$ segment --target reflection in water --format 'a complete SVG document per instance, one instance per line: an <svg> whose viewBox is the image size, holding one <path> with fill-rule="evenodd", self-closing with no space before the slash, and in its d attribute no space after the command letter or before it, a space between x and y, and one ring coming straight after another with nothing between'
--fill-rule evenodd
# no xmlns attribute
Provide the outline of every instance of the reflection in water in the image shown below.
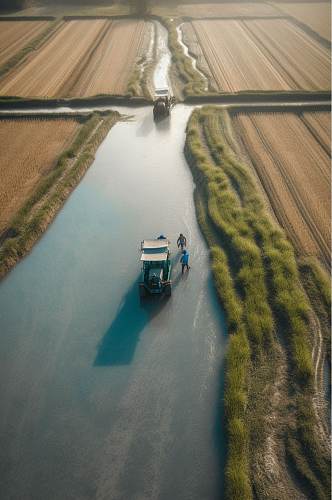
<svg viewBox="0 0 332 500"><path fill-rule="evenodd" d="M163 133L164 132L168 132L170 128L171 124L171 117L169 114L169 116L158 121L155 121L155 126L158 131L159 132Z"/></svg>
<svg viewBox="0 0 332 500"><path fill-rule="evenodd" d="M158 314L167 302L168 298L164 295L144 298L140 300L138 290L138 279L126 294L119 308L115 318L100 343L96 357L94 362L94 366L128 365L132 362L140 334L152 318Z"/></svg>

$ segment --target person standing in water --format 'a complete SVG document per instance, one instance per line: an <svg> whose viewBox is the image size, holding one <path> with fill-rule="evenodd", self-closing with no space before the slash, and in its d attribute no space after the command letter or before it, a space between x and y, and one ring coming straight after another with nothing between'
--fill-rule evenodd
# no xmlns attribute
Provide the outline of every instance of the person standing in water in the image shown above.
<svg viewBox="0 0 332 500"><path fill-rule="evenodd" d="M182 265L182 273L183 275L184 271L186 267L188 272L190 268L189 263L189 252L187 250L183 250L181 259L180 261Z"/></svg>
<svg viewBox="0 0 332 500"><path fill-rule="evenodd" d="M177 241L177 245L179 249L180 246L182 251L183 249L183 248L187 246L187 241L185 236L184 236L181 232Z"/></svg>

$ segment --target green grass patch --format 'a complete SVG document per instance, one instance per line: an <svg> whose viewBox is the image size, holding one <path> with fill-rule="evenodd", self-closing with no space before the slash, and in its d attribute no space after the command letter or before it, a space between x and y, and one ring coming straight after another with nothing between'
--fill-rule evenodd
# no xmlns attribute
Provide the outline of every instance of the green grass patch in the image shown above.
<svg viewBox="0 0 332 500"><path fill-rule="evenodd" d="M226 470L226 488L228 498L251 498L251 486L259 479L251 476L252 464L263 440L269 409L257 392L269 389L275 377L275 363L279 356L276 347L276 330L280 333L290 354L290 367L294 388L301 394L310 415L304 430L299 397L295 402L297 422L294 450L303 457L303 463L310 456L312 466L307 476L311 488L318 488L326 492L328 474L322 452L315 444L315 418L312 408L313 369L309 331L310 305L302 288L297 264L293 248L282 231L271 219L259 194L258 188L249 168L238 160L228 113L217 108L206 107L193 112L188 124L185 148L185 155L191 167L198 191L195 196L198 219L211 250L212 267L218 294L226 312L230 338L230 342L226 366L225 411L227 419L228 451ZM310 268L312 280L321 289L324 304L328 304L327 284L317 270ZM261 422L260 434L255 422ZM247 415L248 407L253 414Z"/></svg>
<svg viewBox="0 0 332 500"><path fill-rule="evenodd" d="M160 22L165 26L168 31L168 43L172 56L172 61L174 64L178 75L184 86L183 90L184 96L195 95L199 95L204 93L205 82L201 75L193 68L190 58L189 58L184 54L183 49L178 41L178 35L176 29L176 23L168 18L159 18Z"/></svg>

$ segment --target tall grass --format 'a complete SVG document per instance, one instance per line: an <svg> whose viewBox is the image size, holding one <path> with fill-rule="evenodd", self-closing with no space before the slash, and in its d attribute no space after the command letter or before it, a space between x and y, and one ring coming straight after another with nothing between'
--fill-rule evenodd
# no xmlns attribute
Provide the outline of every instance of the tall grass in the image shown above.
<svg viewBox="0 0 332 500"><path fill-rule="evenodd" d="M283 233L272 221L259 194L256 183L247 166L238 160L227 113L209 106L193 112L188 124L185 148L185 154L193 172L199 194L195 197L199 221L211 249L212 266L218 293L226 311L230 335L230 347L227 355L225 401L228 437L228 454L226 470L226 483L229 498L251 498L251 485L255 480L250 473L248 449L253 462L256 450L250 448L250 426L247 412L247 404L254 396L256 380L250 379L250 373L259 373L259 367L268 364L268 359L274 357L275 328L280 332L291 354L291 368L294 384L303 396L308 408L312 408L312 390L313 370L309 332L309 316L310 306L301 286L298 269L293 249ZM315 471L310 470L308 477L315 477L312 483L317 482L326 491L326 466L319 447L314 446L315 422L309 419L305 434L300 432L304 420L298 399L296 401L297 435L296 458L298 465L306 454L315 457ZM268 409L262 407L256 408L257 418L264 423L262 416ZM304 435L312 437L305 440ZM251 363L254 369L250 370Z"/></svg>
<svg viewBox="0 0 332 500"><path fill-rule="evenodd" d="M184 96L197 95L204 93L205 82L201 75L193 68L191 61L184 53L183 49L178 41L178 35L176 29L176 23L167 18L159 18L160 22L165 26L168 31L168 43L172 56L172 61L174 64L178 75L184 86L183 90Z"/></svg>

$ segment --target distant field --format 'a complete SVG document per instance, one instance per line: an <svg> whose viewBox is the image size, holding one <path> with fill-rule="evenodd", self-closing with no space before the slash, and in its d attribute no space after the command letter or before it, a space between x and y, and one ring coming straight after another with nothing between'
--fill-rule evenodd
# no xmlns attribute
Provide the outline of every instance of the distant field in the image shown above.
<svg viewBox="0 0 332 500"><path fill-rule="evenodd" d="M313 2L311 3L286 3L274 4L283 12L292 16L310 28L324 38L331 41L331 2Z"/></svg>
<svg viewBox="0 0 332 500"><path fill-rule="evenodd" d="M4 230L10 220L29 197L42 177L50 171L56 160L62 152L72 141L80 126L79 122L74 119L25 119L0 119L0 176L1 180L0 187L0 232Z"/></svg>
<svg viewBox="0 0 332 500"><path fill-rule="evenodd" d="M45 30L49 23L48 21L0 21L0 65L5 63L31 41Z"/></svg>
<svg viewBox="0 0 332 500"><path fill-rule="evenodd" d="M171 3L165 6L165 3L160 5L156 4L152 5L152 12L157 15L189 16L195 18L220 17L231 17L246 16L250 17L263 16L269 16L280 15L279 11L272 6L264 3L242 2L236 3L200 3L176 4L172 5Z"/></svg>
<svg viewBox="0 0 332 500"><path fill-rule="evenodd" d="M142 54L150 36L151 23L133 20L109 21L110 20L79 20L63 22L56 32L36 51L27 58L25 62L5 76L0 82L0 94L4 96L43 97L69 97L74 96L83 97L101 94L122 94L126 93L129 78L134 70L136 61Z"/></svg>
<svg viewBox="0 0 332 500"><path fill-rule="evenodd" d="M330 88L330 51L314 40L293 23L283 19L253 19L251 20L199 20L184 24L182 29L186 40L189 44L192 52L198 54L198 61L203 70L209 74L212 84L217 90L231 92L250 90L314 90Z"/></svg>
<svg viewBox="0 0 332 500"><path fill-rule="evenodd" d="M238 133L238 139L254 166L275 213L300 253L319 256L328 264L330 260L330 184L331 180L329 155L331 122L329 112L309 112L298 114L288 112L278 113L252 112L248 113L234 112L232 118L234 126Z"/></svg>

